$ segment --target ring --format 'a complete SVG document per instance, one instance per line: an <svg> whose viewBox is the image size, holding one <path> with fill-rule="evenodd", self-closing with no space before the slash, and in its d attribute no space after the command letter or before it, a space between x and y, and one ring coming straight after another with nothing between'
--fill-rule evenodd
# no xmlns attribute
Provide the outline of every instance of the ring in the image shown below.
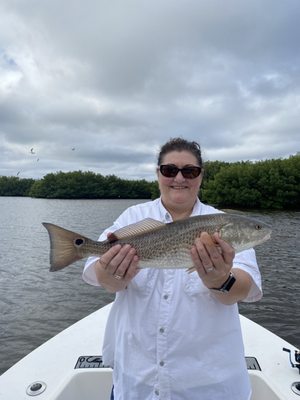
<svg viewBox="0 0 300 400"><path fill-rule="evenodd" d="M123 276L116 274L114 274L114 278L118 280L124 279L123 278Z"/></svg>
<svg viewBox="0 0 300 400"><path fill-rule="evenodd" d="M212 272L214 269L214 267L206 267L208 268L205 267L206 272Z"/></svg>

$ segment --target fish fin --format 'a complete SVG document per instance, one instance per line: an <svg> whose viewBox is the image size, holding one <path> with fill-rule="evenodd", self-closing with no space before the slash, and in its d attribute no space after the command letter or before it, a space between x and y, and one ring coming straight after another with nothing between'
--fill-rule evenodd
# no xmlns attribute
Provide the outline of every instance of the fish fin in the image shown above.
<svg viewBox="0 0 300 400"><path fill-rule="evenodd" d="M193 267L189 267L186 271L187 272L190 274L191 273L195 271L196 271L196 270L195 266L191 266Z"/></svg>
<svg viewBox="0 0 300 400"><path fill-rule="evenodd" d="M50 271L56 271L62 269L72 263L85 257L80 253L80 247L86 242L87 238L81 235L58 226L50 223L43 223L43 225L47 230L49 235L50 241Z"/></svg>
<svg viewBox="0 0 300 400"><path fill-rule="evenodd" d="M155 220L150 218L145 219L133 224L131 224L116 231L109 235L108 240L111 243L121 239L126 239L150 232L165 226L163 222Z"/></svg>

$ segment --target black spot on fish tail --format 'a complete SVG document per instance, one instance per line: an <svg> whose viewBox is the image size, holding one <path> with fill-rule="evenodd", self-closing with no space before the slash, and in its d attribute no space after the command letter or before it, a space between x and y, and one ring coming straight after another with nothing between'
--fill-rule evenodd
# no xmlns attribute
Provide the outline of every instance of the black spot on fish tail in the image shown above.
<svg viewBox="0 0 300 400"><path fill-rule="evenodd" d="M83 244L84 244L84 240L81 238L79 238L75 240L74 243L75 245L79 247Z"/></svg>

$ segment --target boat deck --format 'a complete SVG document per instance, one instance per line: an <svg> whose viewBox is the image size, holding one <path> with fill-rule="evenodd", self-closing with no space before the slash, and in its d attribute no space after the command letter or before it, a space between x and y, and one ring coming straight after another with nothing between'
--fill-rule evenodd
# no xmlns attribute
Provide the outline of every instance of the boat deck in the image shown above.
<svg viewBox="0 0 300 400"><path fill-rule="evenodd" d="M106 321L110 308L109 304L66 329L56 336L25 357L2 375L0 377L0 400L30 400L34 394L34 400L81 400L87 398L87 392L89 400L109 400L112 383L111 369L103 366L100 354ZM240 316L245 346L246 359L253 388L252 400L300 400L300 390L298 395L291 389L294 382L300 383L300 376L297 368L292 368L290 364L288 354L282 350L283 346L292 349L292 353L296 349L291 345L254 322L242 316Z"/></svg>

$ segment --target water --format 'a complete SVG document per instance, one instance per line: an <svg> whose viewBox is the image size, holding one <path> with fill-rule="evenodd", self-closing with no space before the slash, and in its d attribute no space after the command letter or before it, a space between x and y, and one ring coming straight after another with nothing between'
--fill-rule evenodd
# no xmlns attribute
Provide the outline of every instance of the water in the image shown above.
<svg viewBox="0 0 300 400"><path fill-rule="evenodd" d="M137 204L137 200L54 200L0 197L0 356L0 374L39 345L73 323L113 300L114 296L101 289L90 286L83 282L81 278L83 262L79 262L75 265L56 273L49 273L49 241L47 232L41 224L42 221L56 223L94 238L116 218L128 205ZM299 241L300 223L300 212L288 212L264 213L250 212L250 214L272 225L273 231L272 240L257 248L257 257L262 269L264 284L264 299L257 303L241 304L240 309L241 313L266 327L296 346L300 348L299 309L300 281L299 277L300 259Z"/></svg>

